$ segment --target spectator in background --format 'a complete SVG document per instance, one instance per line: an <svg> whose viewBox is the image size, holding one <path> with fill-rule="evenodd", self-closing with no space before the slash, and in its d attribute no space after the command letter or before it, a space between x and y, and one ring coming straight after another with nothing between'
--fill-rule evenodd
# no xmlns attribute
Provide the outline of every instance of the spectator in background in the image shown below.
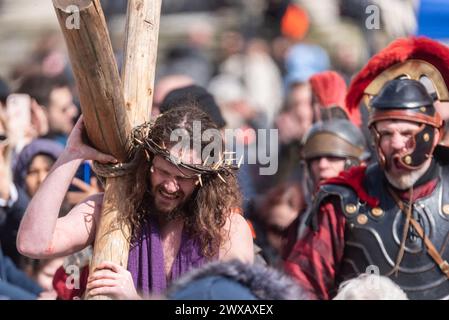
<svg viewBox="0 0 449 320"><path fill-rule="evenodd" d="M230 7L233 3L235 6L234 1L224 0L216 0L212 1L196 0L183 1L175 0L166 0L162 2L162 14L174 14L184 12L211 12L218 9L223 8Z"/></svg>
<svg viewBox="0 0 449 320"><path fill-rule="evenodd" d="M243 51L233 54L223 61L219 67L220 72L217 79L225 75L242 86L243 97L239 101L245 101L247 105L238 104L234 104L234 112L240 115L246 123L256 128L271 128L276 114L279 112L282 104L282 81L280 72L270 55L268 44L262 39L256 38L248 41ZM213 92L217 92L221 86L218 86L218 90L214 89ZM211 80L210 89L213 81Z"/></svg>
<svg viewBox="0 0 449 320"><path fill-rule="evenodd" d="M301 83L306 83L313 74L330 69L330 61L327 52L321 47L317 45L301 43L302 44L297 44L290 47L285 58L286 75L284 79L284 89L289 90L294 84Z"/></svg>
<svg viewBox="0 0 449 320"><path fill-rule="evenodd" d="M276 121L277 128L279 129L280 139L283 144L288 144L296 141L300 141L312 124L317 120L317 116L314 112L312 105L312 93L310 85L308 82L298 82L291 85L286 97L286 102L284 110L278 117Z"/></svg>
<svg viewBox="0 0 449 320"><path fill-rule="evenodd" d="M74 122L79 112L73 101L73 96L71 92L69 84L64 77L49 77L41 75L31 75L22 80L16 93L25 93L30 95L39 105L43 107L47 116L49 128L49 132L45 137L65 145L68 135L74 126Z"/></svg>
<svg viewBox="0 0 449 320"><path fill-rule="evenodd" d="M220 33L219 37L218 50L217 54L218 56L217 60L221 63L225 61L230 57L236 54L240 54L243 52L245 45L245 40L242 34L237 30L225 30Z"/></svg>
<svg viewBox="0 0 449 320"><path fill-rule="evenodd" d="M228 74L219 74L211 80L208 87L208 91L213 95L220 108L228 127L234 129L242 128L243 129L249 128L248 124L255 116L255 110L249 103L246 94L244 86L236 76Z"/></svg>
<svg viewBox="0 0 449 320"><path fill-rule="evenodd" d="M11 163L14 165L17 154L21 149L25 145L32 141L34 139L40 136L48 133L48 120L45 112L42 107L38 105L34 99L31 99L30 107L30 123L26 126L25 131L23 135L24 140L22 144L13 137L18 135L23 136L13 131L11 137L13 138L9 140L9 144L11 148L12 152L12 159ZM7 102L11 92L7 83L0 78L0 109L4 112L4 116L8 118ZM8 123L11 123L11 119L6 119ZM18 130L18 128L11 128L11 130Z"/></svg>
<svg viewBox="0 0 449 320"><path fill-rule="evenodd" d="M269 29L267 32L271 32L271 34L267 34L272 38L276 36L281 33L280 26L280 22L292 0L267 0L266 2L267 4L265 8L264 15L264 26Z"/></svg>
<svg viewBox="0 0 449 320"><path fill-rule="evenodd" d="M310 20L307 12L300 6L295 3L291 0L270 0L267 11L267 17L274 14L276 18L271 22L276 25L271 27L271 31L273 38L271 42L273 57L284 76L288 72L284 62L290 47L304 40L308 33L310 26ZM272 32L276 29L275 33Z"/></svg>
<svg viewBox="0 0 449 320"><path fill-rule="evenodd" d="M43 291L36 283L26 276L26 274L19 270L9 258L4 255L0 247L0 300L33 300L38 298Z"/></svg>
<svg viewBox="0 0 449 320"><path fill-rule="evenodd" d="M14 168L14 180L17 186L26 191L29 198L33 197L37 190L48 174L52 166L64 149L62 145L54 141L47 139L36 139L24 148L18 156L16 164Z"/></svg>
<svg viewBox="0 0 449 320"><path fill-rule="evenodd" d="M184 74L192 78L195 82L203 85L207 84L212 74L212 67L210 63L204 55L202 51L197 48L187 45L178 44L167 51L167 61L165 65L161 66L164 73L167 74Z"/></svg>
<svg viewBox="0 0 449 320"><path fill-rule="evenodd" d="M8 135L9 133L6 118L0 109L0 241L4 254L11 258L17 264L20 260L20 256L16 248L16 239L19 225L28 204L29 200L24 190L17 186L13 182L13 177L11 167L11 155L12 151Z"/></svg>
<svg viewBox="0 0 449 320"><path fill-rule="evenodd" d="M303 136L316 120L316 116L312 106L312 95L310 85L306 82L299 82L292 84L287 94L283 111L278 116L276 120L275 125L279 133L279 169L276 175L269 177L269 179L262 179L258 185L263 186L257 190L261 193L266 191L270 188L287 181L302 181L303 177L303 169L300 162L300 155L302 146L301 143Z"/></svg>
<svg viewBox="0 0 449 320"><path fill-rule="evenodd" d="M15 81L34 74L41 74L50 77L55 77L63 74L72 80L73 78L71 69L66 52L64 39L61 33L56 30L51 30L47 31L44 31L35 43L34 47L25 61L21 61L14 66L11 73L11 78Z"/></svg>
<svg viewBox="0 0 449 320"><path fill-rule="evenodd" d="M255 244L261 248L261 255L268 265L282 269L282 253L286 244L288 227L297 219L299 213L303 211L305 204L302 188L299 183L291 182L287 183L283 183L272 188L267 192L255 198L253 202L248 216L253 226L255 234Z"/></svg>
<svg viewBox="0 0 449 320"><path fill-rule="evenodd" d="M285 64L287 73L284 78L284 82L286 95L283 109L282 110L275 121L275 126L279 131L279 137L280 143L279 150L279 170L277 174L268 181L264 181L261 185L272 187L286 181L303 181L303 169L300 163L301 141L304 135L313 123L317 121L319 116L313 108L312 92L309 80L312 75L325 70L329 68L329 59L325 50L318 46L306 44L296 44L290 48L285 59ZM261 193L267 190L259 190Z"/></svg>
<svg viewBox="0 0 449 320"><path fill-rule="evenodd" d="M280 30L283 36L289 39L293 43L297 43L303 40L307 34L309 29L310 25L309 17L306 11L301 7L296 4L290 4L287 5L283 14L279 22Z"/></svg>
<svg viewBox="0 0 449 320"><path fill-rule="evenodd" d="M159 66L161 73L166 75L181 74L188 76L196 83L201 86L206 86L212 76L214 69L211 59L208 54L212 47L213 27L207 20L193 22L187 29L186 39L186 43L177 43L168 49L165 55L165 62Z"/></svg>

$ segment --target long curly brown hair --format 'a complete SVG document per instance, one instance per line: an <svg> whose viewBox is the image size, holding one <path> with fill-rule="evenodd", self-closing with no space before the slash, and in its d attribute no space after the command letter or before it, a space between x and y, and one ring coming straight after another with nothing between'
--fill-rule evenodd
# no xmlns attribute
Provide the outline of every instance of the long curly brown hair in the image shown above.
<svg viewBox="0 0 449 320"><path fill-rule="evenodd" d="M183 217L185 218L184 227L191 237L198 241L202 254L206 257L211 258L217 254L220 247L228 235L223 232L223 228L230 213L241 206L241 195L234 170L227 170L220 175L226 182L215 174L202 175L201 186L199 183L190 198L182 208L186 211ZM150 214L151 207L149 204L151 196L150 168L154 155L150 153L141 146L146 141L139 141L136 157L138 163L135 176L129 178L133 179L132 188L128 192L129 200L122 203L125 207L121 212L130 213L122 217L122 222L133 227L132 235L137 237L146 219ZM159 145L164 145L169 149L175 144L169 140L174 129L186 129L192 141L197 140L193 133L193 121L201 121L201 133L208 129L218 129L216 125L207 114L195 106L193 102L183 101L184 106L174 108L159 116L151 127L151 134L142 139L150 139ZM209 141L201 141L201 151L211 142ZM224 153L224 144L222 140L221 146Z"/></svg>

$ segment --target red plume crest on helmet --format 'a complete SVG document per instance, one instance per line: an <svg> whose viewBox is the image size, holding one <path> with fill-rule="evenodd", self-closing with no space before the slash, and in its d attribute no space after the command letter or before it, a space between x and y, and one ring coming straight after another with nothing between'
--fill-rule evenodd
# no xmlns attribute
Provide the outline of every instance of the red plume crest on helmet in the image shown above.
<svg viewBox="0 0 449 320"><path fill-rule="evenodd" d="M425 37L412 37L408 38L401 38L394 41L388 46L372 57L361 71L355 76L350 85L346 98L346 107L351 112L357 109L366 89L374 79L380 75L383 71L396 64L404 62L411 59L418 59L423 60L433 65L441 74L447 87L449 86L449 48L438 42Z"/></svg>

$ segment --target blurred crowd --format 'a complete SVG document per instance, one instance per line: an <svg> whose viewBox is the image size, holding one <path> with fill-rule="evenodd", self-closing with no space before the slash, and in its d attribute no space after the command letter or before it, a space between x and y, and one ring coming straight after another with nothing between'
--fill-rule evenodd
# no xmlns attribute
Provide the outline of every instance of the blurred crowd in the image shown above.
<svg viewBox="0 0 449 320"><path fill-rule="evenodd" d="M267 0L179 1L163 1L163 15L192 11L207 12L212 15L231 8L239 13L239 22L229 29L222 29L205 21L195 21L186 32L184 40L176 43L166 42L158 58L152 117L156 117L181 89L201 95L211 117L223 128L240 129L237 141L250 151L261 145L255 132L260 129L278 129L278 169L275 175L259 175L260 164L251 164L244 161L238 176L244 199L244 215L252 227L259 262L282 273L282 258L288 255L290 246L301 235L300 218L309 211L313 194L320 182L338 175L340 171L372 160L366 126L366 110L348 110L345 106L346 88L354 73L360 69L368 58L394 38L412 34L416 31L415 1L347 0L336 1L290 0ZM64 147L68 136L81 112L76 85L60 33L55 31L36 39L35 49L26 60L9 67L11 73L0 75L0 297L16 299L48 299L65 298L58 293L55 275L64 271L64 267L72 264L85 265L89 263L90 249L73 256L49 260L35 260L21 256L16 249L16 237L20 222L30 198L35 194ZM80 169L67 195L60 217L68 213L75 204L90 195L102 191L102 185L91 170L90 163L86 162ZM372 30L366 28L366 8L371 4L381 9L381 29ZM102 1L108 20L126 11L126 1ZM346 291L338 297L349 299L350 286L345 284ZM117 48L116 53L119 69L122 52ZM199 276L190 281L203 281ZM179 297L185 288L181 284Z"/></svg>

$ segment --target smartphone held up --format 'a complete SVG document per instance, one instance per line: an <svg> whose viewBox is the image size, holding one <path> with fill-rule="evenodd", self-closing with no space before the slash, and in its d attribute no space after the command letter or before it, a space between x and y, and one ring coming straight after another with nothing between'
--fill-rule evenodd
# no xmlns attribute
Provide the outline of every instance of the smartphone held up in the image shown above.
<svg viewBox="0 0 449 320"><path fill-rule="evenodd" d="M6 114L8 119L9 127L9 135L11 143L16 146L17 149L22 149L27 143L27 139L26 134L29 129L31 125L31 97L27 94L12 94L8 96L6 103Z"/></svg>

